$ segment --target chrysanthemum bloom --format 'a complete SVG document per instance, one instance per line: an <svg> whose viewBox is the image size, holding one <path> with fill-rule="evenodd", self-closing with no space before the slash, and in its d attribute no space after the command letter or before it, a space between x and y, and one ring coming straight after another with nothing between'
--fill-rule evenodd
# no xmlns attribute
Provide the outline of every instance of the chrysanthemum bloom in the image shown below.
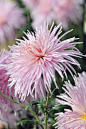
<svg viewBox="0 0 86 129"><path fill-rule="evenodd" d="M33 28L38 27L39 27L39 26L44 24L44 21L48 23L50 26L52 22L54 18L54 17L52 9L54 5L54 1L56 0L40 0L38 5L32 9L31 14L33 20L32 24Z"/></svg>
<svg viewBox="0 0 86 129"><path fill-rule="evenodd" d="M22 0L27 7L31 9L32 9L37 6L40 0Z"/></svg>
<svg viewBox="0 0 86 129"><path fill-rule="evenodd" d="M22 26L21 25L25 24L25 17L23 15L23 10L17 7L16 3L12 1L6 0L1 0L0 3L0 43L5 43L6 39L11 39L13 38L15 33L14 30L14 29L18 29Z"/></svg>
<svg viewBox="0 0 86 129"><path fill-rule="evenodd" d="M7 96L11 98L12 95L13 97L14 90L13 92L13 88L10 88L6 86L9 84L8 79L9 81L9 77L10 76L6 75L7 71L5 68L1 68L3 69L0 69L0 91ZM6 64L7 65L9 61L8 60L9 56L7 52L8 51L2 50L0 53L0 65ZM5 104L11 105L12 104L11 101L10 101L4 97L0 94L0 108L4 108L2 107L4 103ZM6 57L5 55L6 53Z"/></svg>
<svg viewBox="0 0 86 129"><path fill-rule="evenodd" d="M57 5L53 8L56 18L55 16L55 21L57 21L57 23L62 23L65 30L66 28L67 30L69 23L71 23L72 22L76 24L82 19L82 10L81 3L83 3L83 0L58 0L55 2L58 2L54 5Z"/></svg>
<svg viewBox="0 0 86 129"><path fill-rule="evenodd" d="M47 86L49 90L51 93L51 77L56 86L57 86L55 76L55 70L57 71L62 78L64 77L62 71L67 77L66 70L66 69L72 74L71 70L75 72L76 73L74 69L71 64L78 66L80 69L80 64L72 57L79 57L82 55L79 51L79 50L74 46L80 42L72 42L77 39L75 37L62 41L61 42L61 38L65 35L71 31L66 32L64 35L60 36L58 35L61 34L62 30L61 24L56 27L52 30L54 23L50 29L49 31L48 29L48 25L44 24L45 25L36 30L35 34L29 32L29 30L27 34L26 33L27 39L25 37L24 40L19 40L19 44L17 41L17 45L10 46L11 56L10 60L11 60L9 64L5 66L7 70L7 74L10 75L9 82L10 84L7 86L12 87L13 87L15 83L15 97L18 93L21 100L24 100L30 93L33 97L33 93L36 93L40 95L40 96L44 96L44 87L47 91ZM56 33L58 29L58 33L56 35Z"/></svg>
<svg viewBox="0 0 86 129"><path fill-rule="evenodd" d="M11 56L9 52L3 49L0 53L0 66L1 64L2 68L0 68L0 92L1 92L8 97L12 99L13 96L13 99L19 102L18 96L16 97L15 98L14 91L14 86L11 88L10 89L7 85L9 84L9 81L8 81L10 77L11 76L7 75L7 70L5 69L3 65L8 65L8 64L10 60L9 59ZM4 97L0 94L0 110L3 110L1 109L6 110L3 108L7 107L3 105L6 105L14 109L14 110L18 110L20 107L21 109L20 105L18 109L18 105L16 109L16 104L15 104L11 101Z"/></svg>
<svg viewBox="0 0 86 129"><path fill-rule="evenodd" d="M79 77L74 77L75 81L75 86L71 86L73 85L69 82L66 82L65 84L66 90L65 88L65 93L58 96L56 97L60 97L56 99L56 106L60 104L68 105L71 106L72 110L72 111L68 109L64 110L67 112L63 113L58 113L55 115L60 115L55 119L58 119L58 122L54 125L58 125L57 124L59 125L55 127L57 128L58 126L58 129L85 129L86 127L86 73L81 73L83 74L79 74Z"/></svg>
<svg viewBox="0 0 86 129"><path fill-rule="evenodd" d="M19 120L18 114L16 113L11 113L12 111L16 112L16 111L21 109L22 108L21 106L14 103L6 98L0 94L0 119L2 122L2 123L4 122L6 126L7 129L8 125L12 128L14 128L16 125L17 120ZM1 92L5 95L12 99L13 96L13 99L19 102L19 99L14 96L14 87L10 88L7 86L9 84L8 79L9 81L9 77L10 76L6 75L7 71L4 67L3 65L5 64L8 65L10 56L11 56L9 52L5 50L2 50L0 53L0 65L2 65L2 68L0 70L0 92ZM25 103L27 104L26 100Z"/></svg>

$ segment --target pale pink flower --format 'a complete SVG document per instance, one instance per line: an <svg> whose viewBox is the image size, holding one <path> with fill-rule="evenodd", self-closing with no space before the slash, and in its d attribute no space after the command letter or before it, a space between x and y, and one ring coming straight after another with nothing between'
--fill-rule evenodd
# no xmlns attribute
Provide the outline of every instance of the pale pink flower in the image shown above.
<svg viewBox="0 0 86 129"><path fill-rule="evenodd" d="M17 121L20 120L16 111L21 109L22 108L21 106L16 104L4 97L0 94L0 122L3 123L6 127L7 129L8 127L8 125L12 128L16 127ZM2 68L0 68L0 91L5 95L12 99L13 96L13 99L19 102L19 101L18 97L15 97L14 94L14 87L10 88L7 86L9 83L9 81L8 81L10 77L9 75L6 75L7 71L4 67L3 65L6 64L4 65L8 65L9 61L10 56L11 58L10 52L6 51L7 50L2 50L0 53L0 65L2 65ZM10 113L13 111L14 111L14 113ZM25 102L27 105L26 101Z"/></svg>
<svg viewBox="0 0 86 129"><path fill-rule="evenodd" d="M9 81L8 81L10 77L11 76L7 75L7 71L4 67L3 65L8 65L10 61L9 58L11 57L10 52L7 51L3 49L0 53L0 66L1 64L2 68L0 68L0 91L4 94L10 98L14 97L13 98L13 99L19 102L18 96L16 97L15 98L14 91L14 86L11 88L10 89L7 85L9 84ZM4 111L4 105L7 105L11 107L12 108L16 109L16 105L15 107L16 104L15 104L11 101L4 97L0 94L0 110L3 109ZM18 111L18 108L17 109Z"/></svg>
<svg viewBox="0 0 86 129"><path fill-rule="evenodd" d="M58 129L86 129L86 73L83 72L82 74L79 74L79 77L74 77L75 82L75 86L73 86L70 82L66 82L64 86L67 88L65 89L64 87L65 93L58 96L56 96L60 98L56 98L56 106L60 104L67 105L71 106L72 110L72 111L68 109L64 110L67 112L63 113L58 113L55 115L60 115L55 119L58 119L58 122L54 125L58 125L57 124L59 125L55 127L57 128L58 126Z"/></svg>
<svg viewBox="0 0 86 129"><path fill-rule="evenodd" d="M6 39L11 39L13 38L15 33L14 29L18 29L22 26L21 25L25 24L25 17L23 15L23 10L18 7L14 1L4 0L0 0L0 43L5 43L6 41Z"/></svg>
<svg viewBox="0 0 86 129"><path fill-rule="evenodd" d="M56 17L55 16L55 20L58 24L61 23L63 24L63 28L66 29L68 28L69 23L73 22L73 23L77 24L78 22L82 20L82 13L83 11L81 5L83 2L83 0L56 0L56 4L54 5L56 5L53 9L54 12Z"/></svg>
<svg viewBox="0 0 86 129"><path fill-rule="evenodd" d="M33 28L38 27L39 27L39 26L44 24L44 21L48 23L50 26L52 22L54 18L54 17L52 9L54 5L54 1L56 0L40 0L38 5L31 10L31 16L33 20L32 24Z"/></svg>
<svg viewBox="0 0 86 129"><path fill-rule="evenodd" d="M26 33L27 39L23 37L25 39L23 40L18 40L17 45L10 46L11 54L10 62L7 66L6 64L5 66L7 70L7 74L10 75L9 82L12 82L7 86L11 87L15 87L15 97L18 93L21 100L25 100L26 96L30 95L29 94L33 96L33 93L37 94L40 96L45 96L44 92L45 91L43 90L48 88L51 93L51 82L53 79L53 81L57 87L55 76L55 69L61 77L63 80L63 72L67 77L66 70L67 70L72 74L71 70L76 73L73 67L72 68L72 64L78 66L80 69L80 64L73 58L75 57L79 57L82 55L79 51L75 46L77 44L79 44L79 42L74 42L72 41L77 40L75 37L67 39L68 40L61 41L61 38L71 31L69 31L67 32L61 36L58 35L61 34L62 30L61 24L56 27L52 30L54 24L52 24L52 26L49 31L48 29L48 25L44 24L45 25L36 30L35 34L29 32L29 30L27 34ZM56 34L57 30L59 32ZM42 80L42 76L43 74L43 78Z"/></svg>
<svg viewBox="0 0 86 129"><path fill-rule="evenodd" d="M0 91L7 96L11 98L11 95L12 97L14 93L14 89L13 88L9 88L7 85L9 84L8 79L9 81L9 77L10 76L6 75L7 71L5 68L1 68L0 71ZM10 55L9 57L9 55L7 51L6 50L2 50L0 53L0 65L4 65L2 64L8 65ZM13 102L10 101L4 97L0 94L0 108L3 108L3 104L6 104L11 105Z"/></svg>
<svg viewBox="0 0 86 129"><path fill-rule="evenodd" d="M31 9L32 9L37 6L40 0L22 0L23 2L26 6L27 7Z"/></svg>

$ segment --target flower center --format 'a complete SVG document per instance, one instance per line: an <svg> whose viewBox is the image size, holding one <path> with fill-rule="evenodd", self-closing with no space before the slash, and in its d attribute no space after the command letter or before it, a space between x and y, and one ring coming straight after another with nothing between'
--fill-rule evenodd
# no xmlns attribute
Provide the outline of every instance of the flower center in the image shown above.
<svg viewBox="0 0 86 129"><path fill-rule="evenodd" d="M86 112L85 115L82 117L85 121L86 119Z"/></svg>
<svg viewBox="0 0 86 129"><path fill-rule="evenodd" d="M40 60L41 58L42 60L44 56L39 56L39 57L36 61L36 62Z"/></svg>

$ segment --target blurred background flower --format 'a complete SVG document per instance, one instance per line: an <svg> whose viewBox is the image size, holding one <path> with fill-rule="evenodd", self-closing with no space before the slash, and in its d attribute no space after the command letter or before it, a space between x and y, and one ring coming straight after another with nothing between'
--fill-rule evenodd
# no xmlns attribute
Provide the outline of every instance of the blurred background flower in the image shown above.
<svg viewBox="0 0 86 129"><path fill-rule="evenodd" d="M46 0L48 1L44 0L31 0L33 1L29 0L30 1L26 0L23 0L24 4L26 5L28 9L32 9L30 10L31 16L31 17L33 20L32 25L35 30L35 27L39 27L39 25L43 25L44 21L48 21L47 22L50 26L53 20L54 21L58 24L61 23L63 24L63 28L66 29L68 29L69 25L70 24L72 23L77 24L82 20L83 10L82 6L84 2L84 0L77 0L79 1L73 0Z"/></svg>
<svg viewBox="0 0 86 129"><path fill-rule="evenodd" d="M12 40L15 36L15 29L20 29L21 25L25 25L25 17L23 15L23 9L20 9L15 2L8 0L1 0L0 3L0 44L1 44L5 43L7 39L10 40Z"/></svg>
<svg viewBox="0 0 86 129"><path fill-rule="evenodd" d="M68 28L69 24L71 24L71 22L76 23L74 24L78 24L80 20L81 22L82 18L83 9L81 5L83 4L83 0L76 0L78 1L74 0L56 0L56 4L54 5L57 5L53 8L55 15L55 22L56 20L57 24L62 23L63 24L63 28L66 29Z"/></svg>
<svg viewBox="0 0 86 129"><path fill-rule="evenodd" d="M40 0L22 0L26 6L27 7L30 9L34 9L34 7L36 7L39 3Z"/></svg>
<svg viewBox="0 0 86 129"><path fill-rule="evenodd" d="M54 20L53 10L52 10L54 7L55 0L46 0L48 1L44 0L40 0L38 5L35 7L34 6L31 12L31 16L33 20L32 24L33 28L37 27L38 29L39 26L44 24L44 22L47 22L49 26L50 25L51 25Z"/></svg>

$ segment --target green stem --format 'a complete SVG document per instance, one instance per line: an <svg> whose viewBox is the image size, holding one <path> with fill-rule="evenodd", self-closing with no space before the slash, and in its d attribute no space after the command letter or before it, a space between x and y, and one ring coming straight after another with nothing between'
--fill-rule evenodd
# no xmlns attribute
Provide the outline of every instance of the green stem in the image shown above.
<svg viewBox="0 0 86 129"><path fill-rule="evenodd" d="M35 105L35 110L37 116L38 114L38 107L39 106ZM38 124L37 123L34 125L34 129L36 129Z"/></svg>
<svg viewBox="0 0 86 129"><path fill-rule="evenodd" d="M34 129L36 129L36 123L34 126Z"/></svg>
<svg viewBox="0 0 86 129"><path fill-rule="evenodd" d="M48 116L45 112L44 119L45 124L44 129L47 129L47 118Z"/></svg>
<svg viewBox="0 0 86 129"><path fill-rule="evenodd" d="M47 93L47 96L46 107L48 107L49 101L49 93Z"/></svg>
<svg viewBox="0 0 86 129"><path fill-rule="evenodd" d="M47 100L45 106L46 107L46 111L44 116L44 120L45 124L44 129L47 129L47 121L48 117L47 110L49 102L49 93L47 93Z"/></svg>
<svg viewBox="0 0 86 129"><path fill-rule="evenodd" d="M11 101L23 107L24 108L26 108L26 106L10 98L4 94L0 91L0 94ZM36 118L37 122L39 122L39 118L38 117L31 109L27 108L28 111L32 113L35 118Z"/></svg>

